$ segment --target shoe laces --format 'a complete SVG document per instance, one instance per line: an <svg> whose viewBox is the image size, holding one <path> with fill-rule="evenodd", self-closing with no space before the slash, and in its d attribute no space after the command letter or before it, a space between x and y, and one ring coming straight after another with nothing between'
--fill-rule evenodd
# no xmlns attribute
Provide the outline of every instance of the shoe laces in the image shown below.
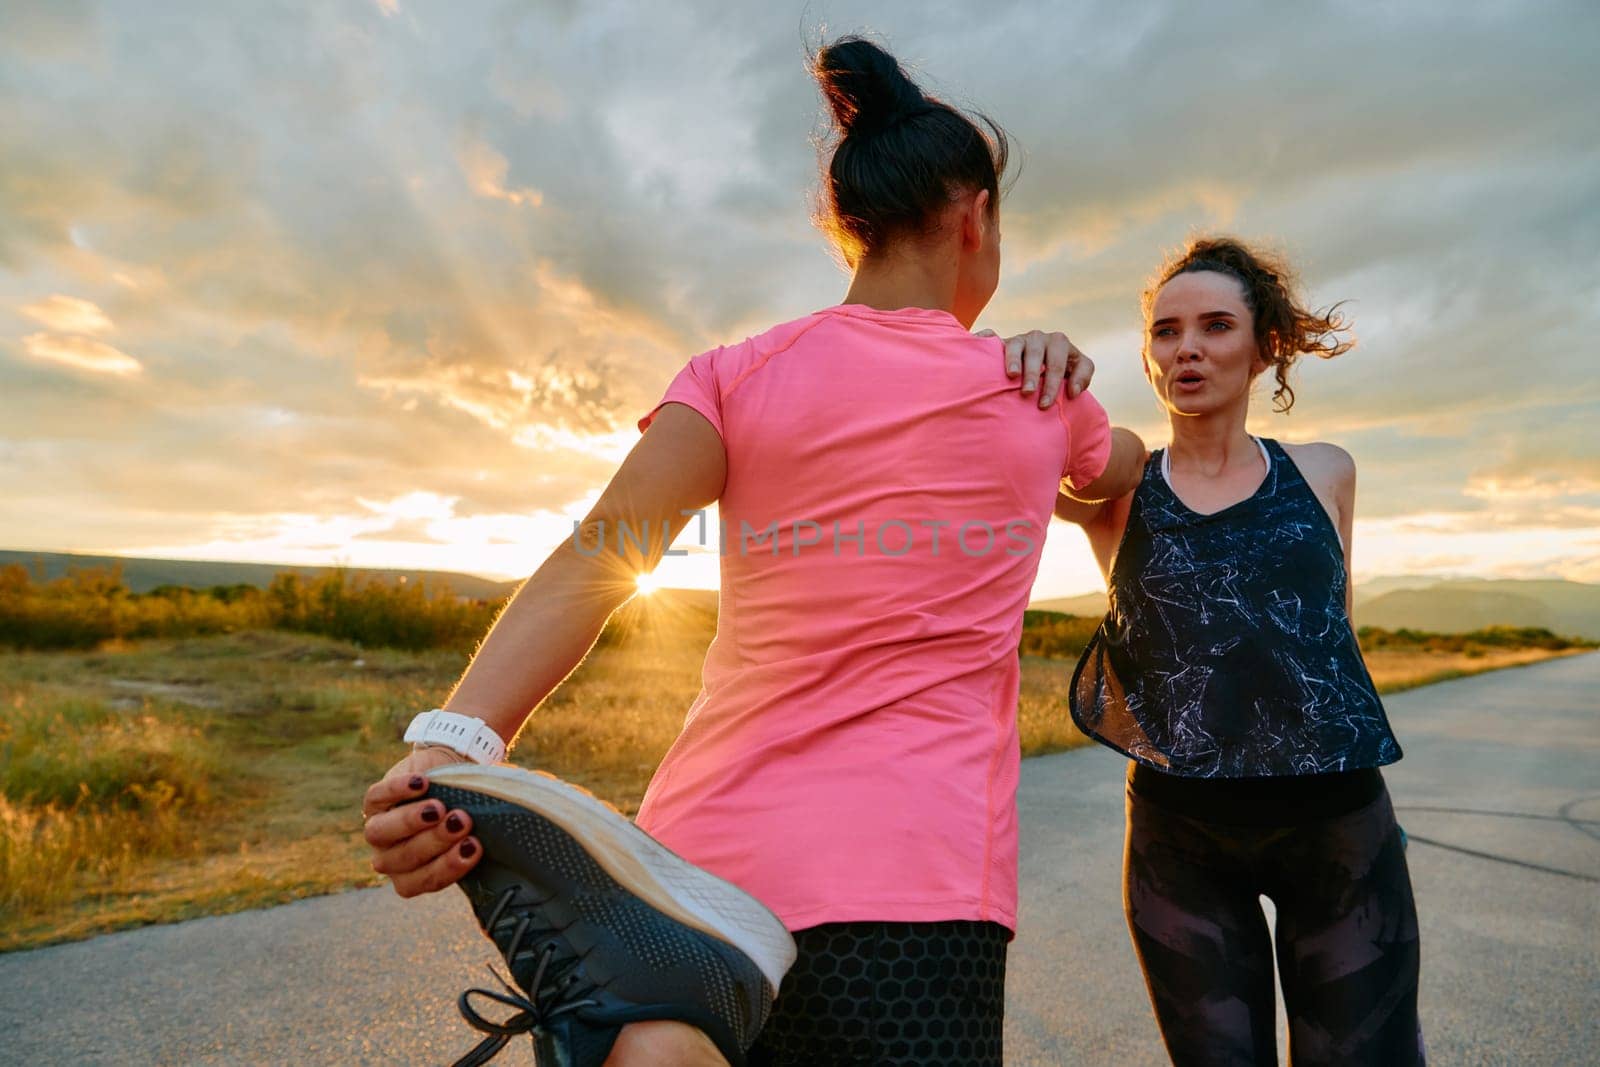
<svg viewBox="0 0 1600 1067"><path fill-rule="evenodd" d="M527 987L532 993L527 997L491 965L489 970L503 991L478 987L466 989L458 999L458 1009L467 1023L487 1036L452 1067L476 1067L489 1061L515 1036L540 1030L552 1020L599 1002L588 997L598 986L584 980L576 969L581 956L562 961L567 973L558 980L552 971L560 947L553 939L536 948L523 946L533 928L531 915L520 916L501 954L514 972L519 959L536 950L537 961ZM471 1002L476 995L517 1010L514 1014L498 1022L483 1016ZM495 927L517 895L517 887L508 887L501 895L483 926L493 935Z"/></svg>

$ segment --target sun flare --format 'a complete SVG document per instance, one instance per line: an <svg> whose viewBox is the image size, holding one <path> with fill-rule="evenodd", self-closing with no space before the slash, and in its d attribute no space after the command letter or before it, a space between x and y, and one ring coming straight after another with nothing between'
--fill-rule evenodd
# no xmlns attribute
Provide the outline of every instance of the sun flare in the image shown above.
<svg viewBox="0 0 1600 1067"><path fill-rule="evenodd" d="M655 592L659 587L658 581L654 575L650 574L639 574L636 578L636 585L638 594L647 596Z"/></svg>

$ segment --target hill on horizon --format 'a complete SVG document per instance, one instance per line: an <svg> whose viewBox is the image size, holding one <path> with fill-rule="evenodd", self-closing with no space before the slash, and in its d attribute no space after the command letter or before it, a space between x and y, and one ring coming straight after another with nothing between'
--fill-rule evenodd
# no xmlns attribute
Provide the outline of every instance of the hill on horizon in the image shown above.
<svg viewBox="0 0 1600 1067"><path fill-rule="evenodd" d="M519 582L499 581L465 573L422 570L321 567L222 561L181 560L10 550L0 550L0 566L22 565L36 577L51 581L73 570L121 568L124 583L132 593L145 593L162 586L181 586L200 589L216 586L251 585L265 588L278 573L294 573L308 579L340 570L357 577L393 581L403 578L409 582L425 581L430 588L447 587L455 594L475 599L498 600L512 594Z"/></svg>
<svg viewBox="0 0 1600 1067"><path fill-rule="evenodd" d="M1559 580L1451 579L1420 589L1399 589L1358 601L1357 622L1361 625L1379 626L1390 630L1403 628L1445 633L1464 632L1495 625L1545 628L1561 635L1600 639L1600 585Z"/></svg>
<svg viewBox="0 0 1600 1067"><path fill-rule="evenodd" d="M1445 633L1467 632L1495 625L1543 627L1561 635L1600 639L1600 585L1570 581L1460 578L1446 579L1409 575L1380 576L1357 584L1357 625ZM309 578L339 570L362 579L422 581L472 599L497 600L510 596L519 583L457 572L393 569L318 567L220 561L178 560L0 549L0 566L19 564L48 581L75 569L120 567L128 590L139 594L167 584L195 588L241 584L266 587L276 574L290 572ZM1096 592L1033 601L1029 609L1096 618L1106 612L1105 594ZM716 610L717 590L660 590L685 603Z"/></svg>
<svg viewBox="0 0 1600 1067"><path fill-rule="evenodd" d="M515 591L520 581L501 581L467 573L424 570L320 567L219 561L178 560L81 554L0 550L0 566L23 565L36 579L53 580L75 569L109 569L120 565L125 586L133 593L146 593L163 586L179 586L196 589L233 585L252 585L265 589L277 574L290 572L309 579L340 570L359 579L425 581L430 589L447 588L458 596L493 601L504 599ZM651 594L655 601L687 606L715 615L719 600L718 590L662 587Z"/></svg>
<svg viewBox="0 0 1600 1067"><path fill-rule="evenodd" d="M1600 639L1600 585L1560 580L1480 579L1468 578L1442 579L1413 576L1384 576L1356 584L1356 624L1394 630L1407 629L1438 633L1463 633L1494 626L1541 627L1564 636ZM1077 596L1034 601L1029 608L1075 615L1102 616L1108 608L1104 593L1090 593Z"/></svg>

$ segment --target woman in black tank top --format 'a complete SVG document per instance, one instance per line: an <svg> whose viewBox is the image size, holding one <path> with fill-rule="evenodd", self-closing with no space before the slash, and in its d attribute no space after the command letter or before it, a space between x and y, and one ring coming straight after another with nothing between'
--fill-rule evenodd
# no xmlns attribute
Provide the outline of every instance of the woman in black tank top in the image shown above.
<svg viewBox="0 0 1600 1067"><path fill-rule="evenodd" d="M1277 961L1289 1020L1292 1063L1396 1067L1424 1062L1416 1005L1419 954L1416 915L1402 844L1379 768L1402 757L1352 631L1349 568L1355 471L1347 452L1328 444L1286 445L1247 434L1250 389L1270 370L1279 411L1293 404L1286 372L1304 352L1330 358L1350 348L1337 312L1313 313L1297 303L1283 264L1230 238L1195 241L1161 271L1145 298L1144 370L1170 417L1172 444L1150 456L1139 487L1127 497L1094 505L1061 497L1057 515L1083 524L1107 578L1111 609L1078 664L1070 693L1073 719L1086 734L1130 757L1124 908L1167 1049L1175 1064L1275 1064L1274 952L1258 897L1268 895L1276 907Z"/></svg>

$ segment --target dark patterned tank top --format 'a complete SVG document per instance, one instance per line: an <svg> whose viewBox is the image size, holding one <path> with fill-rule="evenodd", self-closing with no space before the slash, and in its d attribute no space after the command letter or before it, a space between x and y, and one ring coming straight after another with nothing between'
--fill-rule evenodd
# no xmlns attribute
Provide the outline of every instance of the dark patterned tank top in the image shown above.
<svg viewBox="0 0 1600 1067"><path fill-rule="evenodd" d="M1402 757L1351 627L1344 603L1347 580L1340 536L1309 484L1277 441L1262 440L1268 474L1253 496L1212 514L1197 513L1177 498L1164 473L1165 449L1152 454L1134 496L1109 577L1110 610L1079 661L1069 696L1073 720L1086 734L1136 760L1174 775L1211 778L1301 775L1382 766Z"/></svg>

